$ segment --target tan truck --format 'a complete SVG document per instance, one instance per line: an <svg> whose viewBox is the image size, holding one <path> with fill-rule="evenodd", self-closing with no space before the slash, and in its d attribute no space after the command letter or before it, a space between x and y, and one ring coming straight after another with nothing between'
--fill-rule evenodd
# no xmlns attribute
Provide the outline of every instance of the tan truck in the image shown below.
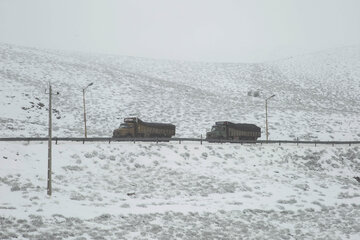
<svg viewBox="0 0 360 240"><path fill-rule="evenodd" d="M136 117L124 118L124 123L121 123L119 128L115 129L113 132L113 138L124 138L128 137L145 138L156 138L160 137L166 138L170 138L175 135L175 125L171 124L163 123L154 123L144 122Z"/></svg>

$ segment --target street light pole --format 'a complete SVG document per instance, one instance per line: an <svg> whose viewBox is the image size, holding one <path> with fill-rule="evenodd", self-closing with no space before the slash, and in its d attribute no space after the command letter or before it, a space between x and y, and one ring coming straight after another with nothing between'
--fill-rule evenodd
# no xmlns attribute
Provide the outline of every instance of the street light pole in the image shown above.
<svg viewBox="0 0 360 240"><path fill-rule="evenodd" d="M86 112L85 97L85 91L88 87L93 85L93 83L90 83L90 84L86 86L86 87L82 89L83 93L83 102L84 118L85 138L87 138L87 133L86 118Z"/></svg>
<svg viewBox="0 0 360 240"><path fill-rule="evenodd" d="M265 99L265 103L266 115L266 141L268 141L269 132L268 131L268 100L276 96L274 95L271 96Z"/></svg>

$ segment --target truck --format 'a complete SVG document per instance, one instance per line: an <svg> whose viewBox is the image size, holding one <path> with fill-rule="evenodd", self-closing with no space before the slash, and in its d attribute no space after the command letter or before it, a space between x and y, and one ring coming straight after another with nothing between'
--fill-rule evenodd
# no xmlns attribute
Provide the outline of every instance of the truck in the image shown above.
<svg viewBox="0 0 360 240"><path fill-rule="evenodd" d="M113 138L131 138L129 137L136 138L170 138L175 135L175 125L166 123L153 123L145 122L136 117L129 117L124 119L124 123L121 123L119 127L113 131Z"/></svg>
<svg viewBox="0 0 360 240"><path fill-rule="evenodd" d="M234 123L227 121L218 121L212 126L211 131L206 133L206 139L209 140L215 140L219 139L226 140L246 140L255 141L258 139L257 138L261 137L261 128L253 124L241 123Z"/></svg>

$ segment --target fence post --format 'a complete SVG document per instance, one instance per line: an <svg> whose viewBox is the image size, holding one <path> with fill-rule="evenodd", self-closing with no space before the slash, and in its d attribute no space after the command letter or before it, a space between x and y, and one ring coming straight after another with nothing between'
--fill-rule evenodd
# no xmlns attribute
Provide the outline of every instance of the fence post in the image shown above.
<svg viewBox="0 0 360 240"><path fill-rule="evenodd" d="M56 136L56 146L58 141L57 137Z"/></svg>
<svg viewBox="0 0 360 240"><path fill-rule="evenodd" d="M202 133L201 135L201 142L200 140L202 146Z"/></svg>

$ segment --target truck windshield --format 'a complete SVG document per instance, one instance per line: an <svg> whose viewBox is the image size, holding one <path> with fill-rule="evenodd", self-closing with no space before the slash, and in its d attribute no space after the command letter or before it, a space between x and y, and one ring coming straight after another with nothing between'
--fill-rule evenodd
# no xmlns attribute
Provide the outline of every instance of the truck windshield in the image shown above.
<svg viewBox="0 0 360 240"><path fill-rule="evenodd" d="M225 126L223 126L215 125L214 127L213 125L211 131L221 131L225 130Z"/></svg>
<svg viewBox="0 0 360 240"><path fill-rule="evenodd" d="M211 132L212 131L220 130L220 127L218 126L212 126Z"/></svg>
<svg viewBox="0 0 360 240"><path fill-rule="evenodd" d="M123 123L121 125L120 123L120 128L131 128L131 126L129 124Z"/></svg>

